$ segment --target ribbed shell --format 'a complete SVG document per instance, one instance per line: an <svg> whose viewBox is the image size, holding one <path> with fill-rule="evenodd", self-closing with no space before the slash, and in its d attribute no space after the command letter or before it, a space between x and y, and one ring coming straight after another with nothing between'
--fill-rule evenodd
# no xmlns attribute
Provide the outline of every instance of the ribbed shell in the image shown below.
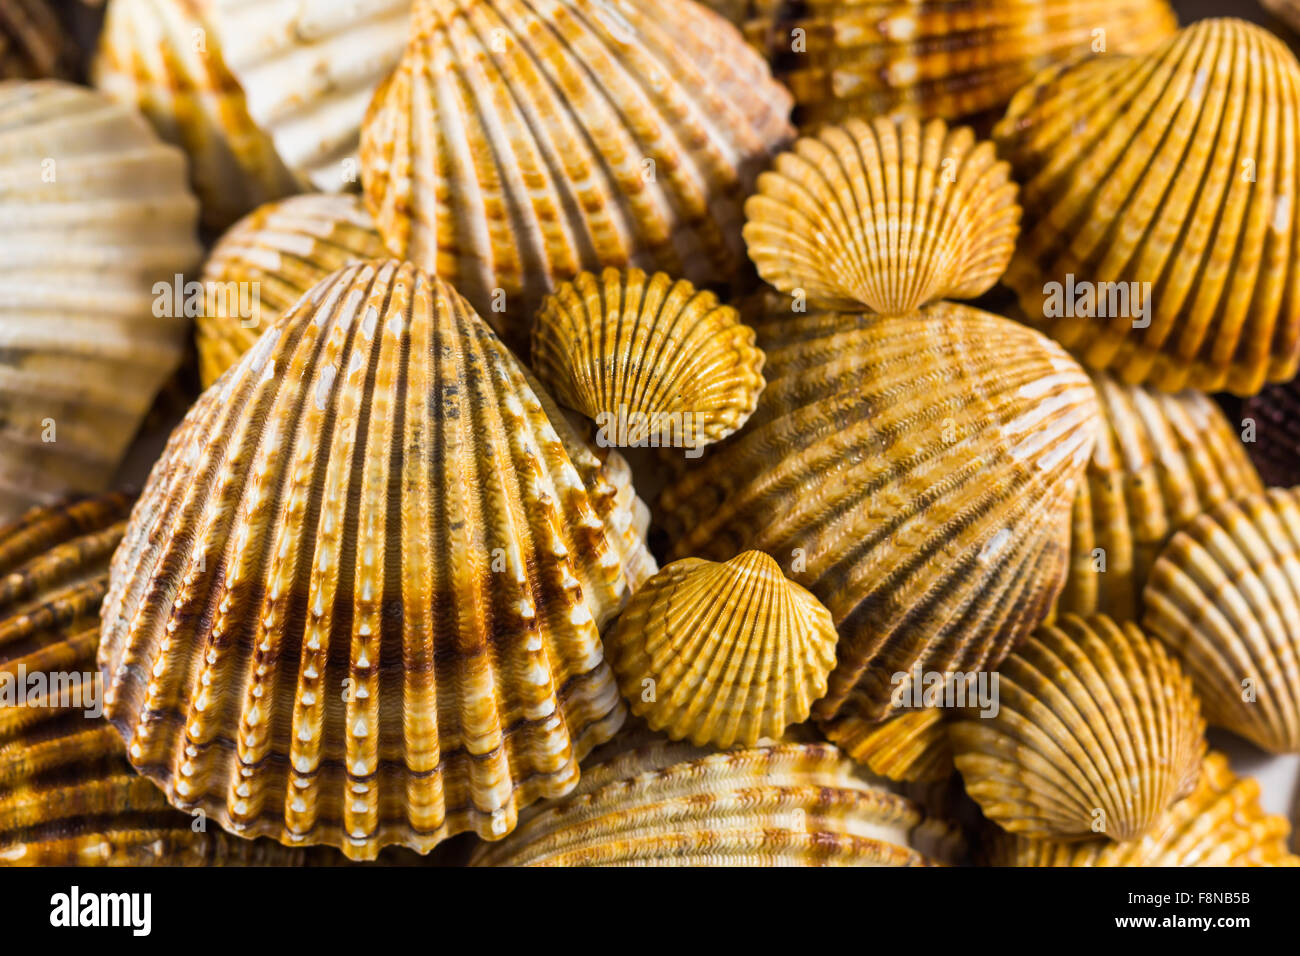
<svg viewBox="0 0 1300 956"><path fill-rule="evenodd" d="M531 365L560 402L605 425L606 438L614 445L641 442L656 447L698 448L724 438L740 428L753 412L763 385L763 353L754 346L754 331L742 323L736 309L720 304L712 292L701 292L688 282L659 273L649 276L640 270L606 270L599 276L583 272L545 299L533 326Z"/></svg>
<svg viewBox="0 0 1300 956"><path fill-rule="evenodd" d="M1300 483L1300 380L1293 380L1287 383L1269 386L1246 402L1243 409L1243 428L1247 418L1255 423L1254 440L1245 446L1267 485L1288 487Z"/></svg>
<svg viewBox="0 0 1300 956"><path fill-rule="evenodd" d="M616 732L626 714L601 649L599 631L654 566L635 531L635 500L570 432L555 406L453 289L405 263L356 264L321 282L197 403L156 465L113 563L100 662L107 678L108 717L123 735L133 764L160 784L177 807L200 807L229 830L294 843L328 843L367 860L392 842L426 852L447 836L470 829L491 840L512 830L520 806L573 788L581 756Z"/></svg>
<svg viewBox="0 0 1300 956"><path fill-rule="evenodd" d="M0 80L13 79L35 79L51 77L65 77L69 73L72 45L48 0L0 0Z"/></svg>
<svg viewBox="0 0 1300 956"><path fill-rule="evenodd" d="M362 159L366 201L390 250L451 281L517 348L526 345L528 318L557 281L606 266L656 269L702 286L731 283L744 264L742 205L759 171L791 137L789 96L731 26L690 0L416 0L411 43L398 69L377 94L363 130Z"/></svg>
<svg viewBox="0 0 1300 956"><path fill-rule="evenodd" d="M385 257L384 247L359 197L316 193L292 197L260 207L232 227L214 246L202 272L205 283L229 289L227 302L251 300L256 290L256 310L228 309L225 316L209 309L195 322L201 380L205 389L237 361L267 328L271 326L311 288L328 275L354 261Z"/></svg>
<svg viewBox="0 0 1300 956"><path fill-rule="evenodd" d="M1061 867L1065 866L1188 867L1219 866L1298 866L1300 859L1288 852L1287 839L1290 828L1284 817L1264 813L1259 804L1259 787L1255 779L1235 777L1224 754L1213 752L1205 756L1199 783L1191 795L1177 803L1145 838L1124 844L1102 839L1071 844L1012 835L991 826L985 848L990 864L997 866Z"/></svg>
<svg viewBox="0 0 1300 956"><path fill-rule="evenodd" d="M1154 566L1144 594L1143 629L1164 641L1180 658L1193 679L1210 723L1233 731L1272 752L1300 752L1300 489L1276 489L1222 504L1197 518L1169 542Z"/></svg>
<svg viewBox="0 0 1300 956"><path fill-rule="evenodd" d="M847 711L870 721L889 712L893 675L913 670L975 670L995 664L1042 620L1059 593L1066 569L1070 506L1092 448L1097 425L1096 397L1086 375L1057 345L1016 323L962 305L939 303L916 315L888 319L829 313L794 314L769 301L770 314L756 326L766 356L768 385L749 424L664 491L654 512L674 543L671 555L725 559L746 549L764 550L832 610L841 638L827 696L813 709L819 720Z"/></svg>
<svg viewBox="0 0 1300 956"><path fill-rule="evenodd" d="M170 302L172 277L199 262L200 250L195 237L197 203L187 186L184 156L176 149L162 145L142 117L94 92L55 81L0 82L0 370L0 520L12 519L34 503L49 503L68 491L100 491L106 487L159 389L179 365L188 333L186 319L155 316L160 301ZM155 294L156 282L167 282L165 297Z"/></svg>
<svg viewBox="0 0 1300 956"><path fill-rule="evenodd" d="M539 808L504 842L481 846L472 861L476 865L617 866L767 866L920 865L928 863L927 852L941 862L956 852L960 840L946 826L925 818L913 802L871 782L831 745L781 745L709 754L684 743L655 743L585 766L578 788L561 802Z"/></svg>
<svg viewBox="0 0 1300 956"><path fill-rule="evenodd" d="M874 773L892 780L911 782L929 782L946 780L952 775L954 768L946 721L942 711L931 708L903 712L882 722L870 722L849 714L822 725L826 736L854 760Z"/></svg>
<svg viewBox="0 0 1300 956"><path fill-rule="evenodd" d="M1172 391L1187 388L1252 395L1266 383L1293 378L1300 363L1300 166L1297 126L1300 109L1300 66L1285 45L1263 29L1238 20L1206 20L1184 29L1144 57L1099 57L1065 70L1046 71L1016 96L994 135L1022 186L1024 232L1004 281L1016 291L1027 318L1070 348L1090 367L1113 370L1122 380ZM1065 307L1073 275L1077 316L1083 280L1106 305L1108 317L1071 317ZM1117 288L1096 283L1150 283L1148 328L1131 302L1126 311Z"/></svg>
<svg viewBox="0 0 1300 956"><path fill-rule="evenodd" d="M977 142L969 127L950 129L939 119L922 125L917 119L879 117L870 122L853 119L797 141L792 151L778 155L774 170L759 176L758 193L747 201L744 237L760 276L786 294L802 290L813 307L869 310L884 315L903 315L939 299L975 298L991 288L1006 268L1014 248L1020 212L1008 165L997 160L992 142Z"/></svg>
<svg viewBox="0 0 1300 956"><path fill-rule="evenodd" d="M813 701L825 694L827 677L834 666L837 636L831 615L810 592L787 579L771 556L751 550L723 563L687 558L666 566L637 592L605 641L606 653L632 711L676 741L687 737L698 746L753 746L762 738L779 738L787 726L807 720Z"/></svg>

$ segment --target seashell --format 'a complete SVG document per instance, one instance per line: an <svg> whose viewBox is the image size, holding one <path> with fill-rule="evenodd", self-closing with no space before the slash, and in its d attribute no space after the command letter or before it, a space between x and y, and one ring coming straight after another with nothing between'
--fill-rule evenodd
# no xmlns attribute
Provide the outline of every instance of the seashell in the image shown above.
<svg viewBox="0 0 1300 956"><path fill-rule="evenodd" d="M202 203L203 225L220 231L258 205L297 192L299 183L277 155L274 144L249 115L244 90L230 73L208 18L209 0L114 0L109 4L93 70L95 86L116 100L143 112L164 140L182 148L190 159L192 184Z"/></svg>
<svg viewBox="0 0 1300 956"><path fill-rule="evenodd" d="M1261 6L1280 19L1294 32L1300 32L1300 2L1296 0L1260 0Z"/></svg>
<svg viewBox="0 0 1300 956"><path fill-rule="evenodd" d="M72 44L48 0L0 0L0 80L19 79L66 78L71 73Z"/></svg>
<svg viewBox="0 0 1300 956"><path fill-rule="evenodd" d="M1300 315L1293 264L1300 256L1296 207L1300 199L1300 166L1292 119L1300 105L1300 64L1280 40L1252 24L1230 19L1197 21L1142 57L1102 56L1065 69L1049 70L1016 96L994 135L1021 184L1024 233L1003 281L1017 292L1028 321L1053 335L1092 368L1112 371L1125 382L1148 384L1169 392L1187 388L1251 395L1266 383L1291 379L1300 367Z"/></svg>
<svg viewBox="0 0 1300 956"><path fill-rule="evenodd" d="M898 691L905 708L914 666L926 671L975 670L995 664L1046 615L1064 580L1070 506L1093 445L1097 423L1096 399L1086 375L1057 345L1017 324L960 304L940 303L905 318L877 318L841 313L792 314L769 300L770 313L756 324L759 342L768 357L767 386L748 425L666 489L655 512L673 544L671 558L693 555L721 561L745 549L761 550L790 565L787 572L831 609L841 637L827 695L813 709L821 721L849 712L871 722L885 718Z"/></svg>
<svg viewBox="0 0 1300 956"><path fill-rule="evenodd" d="M1086 619L1068 614L1057 625L1044 627L1017 648L999 667L997 713L987 716L967 704L950 725L951 746L968 795L980 805L986 817L1011 832L1035 838L1078 839L1102 833L1120 842L1138 838L1156 826L1167 809L1194 789L1205 750L1205 726L1191 682L1162 646L1129 622L1118 624L1103 615Z"/></svg>
<svg viewBox="0 0 1300 956"><path fill-rule="evenodd" d="M721 18L687 0L515 0L504 6L484 0L415 0L412 41L395 73L378 91L361 135L365 200L391 252L449 280L520 351L527 345L527 320L558 281L605 266L659 270L701 286L731 283L744 264L742 205L759 171L794 133L788 122L790 99L762 61ZM542 128L532 118L551 117Z"/></svg>
<svg viewBox="0 0 1300 956"><path fill-rule="evenodd" d="M753 346L754 335L731 306L720 305L714 295L660 273L650 276L636 269L625 272L607 268L600 276L583 272L547 297L535 320L532 338L532 366L560 402L598 422L608 444L697 449L736 432L754 411L762 387L763 353ZM607 426L627 422L629 428Z"/></svg>
<svg viewBox="0 0 1300 956"><path fill-rule="evenodd" d="M1222 503L1199 517L1174 536L1156 561L1144 592L1143 629L1169 645L1193 679L1210 724L1224 727L1274 753L1300 751L1300 489L1277 489Z"/></svg>
<svg viewBox="0 0 1300 956"><path fill-rule="evenodd" d="M810 592L785 578L779 566L766 554L750 550L724 563L687 558L666 566L637 592L605 641L606 652L625 699L653 730L664 730L674 741L688 737L696 746L753 746L762 738L779 738L787 726L807 720L814 700L825 694L827 677L835 664L836 631L830 614Z"/></svg>
<svg viewBox="0 0 1300 956"><path fill-rule="evenodd" d="M875 774L893 780L907 782L934 782L948 779L954 771L953 759L946 722L941 711L936 707L902 712L882 722L871 722L849 714L822 725L827 738L855 761Z"/></svg>
<svg viewBox="0 0 1300 956"><path fill-rule="evenodd" d="M174 434L151 476L113 563L100 662L108 683L106 713L126 742L132 765L162 786L173 806L201 809L231 833L271 836L287 844L330 844L354 859L371 859L388 843L426 852L446 837L469 829L490 840L511 831L519 808L539 798L563 796L578 780L578 760L617 730L626 714L601 648L600 629L655 566L635 531L640 527L630 490L574 437L557 408L454 289L410 265L388 262L351 265L318 284L201 398Z"/></svg>
<svg viewBox="0 0 1300 956"><path fill-rule="evenodd" d="M813 307L903 315L939 299L974 298L989 290L1006 268L1014 248L1020 212L1008 164L998 161L992 143L977 142L969 127L950 129L939 119L923 125L915 119L878 117L869 123L856 118L797 141L793 149L776 158L775 169L759 177L757 194L747 201L744 237L760 276L785 294L803 290Z"/></svg>
<svg viewBox="0 0 1300 956"><path fill-rule="evenodd" d="M1050 867L1074 866L1183 867L1218 866L1300 866L1300 859L1287 851L1289 825L1284 817L1265 813L1259 805L1259 787L1255 779L1235 777L1224 754L1212 752L1204 758L1200 780L1192 794L1175 804L1145 838L1124 844L1102 839L1071 843L1032 839L992 828L985 846L991 865Z"/></svg>
<svg viewBox="0 0 1300 956"><path fill-rule="evenodd" d="M1294 379L1289 382L1267 387L1257 395L1246 401L1243 410L1243 426L1248 427L1254 423L1250 441L1245 446L1267 485L1289 487L1300 483L1300 380Z"/></svg>
<svg viewBox="0 0 1300 956"><path fill-rule="evenodd" d="M313 193L293 197L260 207L233 227L214 246L204 268L203 278L207 287L226 289L226 302L247 300L251 308L206 310L196 323L200 376L206 389L253 345L257 338L322 279L353 261L385 257L384 246L358 196Z"/></svg>
<svg viewBox="0 0 1300 956"><path fill-rule="evenodd" d="M1139 618L1139 598L1155 559L1173 532L1207 509L1227 499L1263 491L1260 479L1233 427L1212 399L1197 392L1163 393L1140 386L1123 385L1105 372L1091 375L1100 401L1103 423L1085 480L1074 502L1071 570L1058 606L1059 612L1085 615L1104 613L1119 621Z"/></svg>
<svg viewBox="0 0 1300 956"><path fill-rule="evenodd" d="M480 845L471 865L622 866L921 865L949 860L959 851L961 837L937 820L927 820L913 802L870 781L833 746L785 744L711 754L684 743L658 742L587 765L577 788L560 802L538 808L503 842Z"/></svg>
<svg viewBox="0 0 1300 956"><path fill-rule="evenodd" d="M198 205L188 189L183 155L159 142L143 118L90 90L49 80L0 84L0 296L0 521L12 518L34 503L49 503L66 493L104 490L160 389L179 366L188 332L184 317L168 315L172 277L199 262L200 251L195 235ZM160 297L155 282L168 290Z"/></svg>

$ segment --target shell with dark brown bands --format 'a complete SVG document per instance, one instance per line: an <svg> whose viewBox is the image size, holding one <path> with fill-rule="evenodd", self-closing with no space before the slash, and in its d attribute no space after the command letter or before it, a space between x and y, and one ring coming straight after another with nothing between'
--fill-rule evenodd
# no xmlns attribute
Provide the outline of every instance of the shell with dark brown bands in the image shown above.
<svg viewBox="0 0 1300 956"><path fill-rule="evenodd" d="M49 0L0 0L0 80L17 79L68 78L72 72L74 45L61 24Z"/></svg>
<svg viewBox="0 0 1300 956"><path fill-rule="evenodd" d="M1247 450L1257 466L1264 481L1268 486L1287 487L1300 484L1300 380L1294 379L1289 382L1267 387L1244 404L1242 428Z"/></svg>

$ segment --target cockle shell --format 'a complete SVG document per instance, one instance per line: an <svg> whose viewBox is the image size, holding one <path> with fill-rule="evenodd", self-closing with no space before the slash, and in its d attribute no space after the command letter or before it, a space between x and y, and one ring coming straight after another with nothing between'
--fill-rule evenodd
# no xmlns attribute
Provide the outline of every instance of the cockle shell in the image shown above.
<svg viewBox="0 0 1300 956"><path fill-rule="evenodd" d="M829 611L808 591L787 579L771 556L751 550L723 563L687 558L666 566L636 593L605 641L606 653L632 711L676 741L686 737L698 746L753 746L762 738L779 738L787 726L807 720L813 701L825 694L827 677L835 664L836 630Z"/></svg>
<svg viewBox="0 0 1300 956"><path fill-rule="evenodd" d="M942 711L936 708L904 711L882 722L871 722L849 714L823 724L827 738L855 761L876 774L892 780L908 782L932 782L948 779L955 769L946 721Z"/></svg>
<svg viewBox="0 0 1300 956"><path fill-rule="evenodd" d="M1245 446L1267 485L1285 487L1300 484L1300 378L1268 387L1247 401L1242 409L1243 431L1253 423L1253 431Z"/></svg>
<svg viewBox="0 0 1300 956"><path fill-rule="evenodd" d="M262 206L234 225L214 246L203 270L205 287L227 289L226 302L246 302L254 308L205 311L196 323L201 381L205 389L240 358L262 334L318 282L352 261L381 258L385 255L383 244L358 196L313 193L289 198Z"/></svg>
<svg viewBox="0 0 1300 956"><path fill-rule="evenodd" d="M974 298L990 289L1005 270L1014 249L1020 211L1006 162L998 162L992 142L977 142L969 127L950 129L939 119L922 124L915 119L879 117L870 122L853 119L797 141L792 150L777 157L774 169L759 176L758 193L747 201L744 234L750 256L763 279L789 295L802 290L813 307L868 310L885 315L903 315L939 299Z"/></svg>
<svg viewBox="0 0 1300 956"><path fill-rule="evenodd" d="M0 0L0 80L13 79L36 79L52 77L65 77L69 72L71 43L48 0Z"/></svg>
<svg viewBox="0 0 1300 956"><path fill-rule="evenodd" d="M964 780L967 794L979 803L985 815L1006 830L1035 838L1076 839L1102 834L1120 841L1133 840L1155 827L1166 810L1195 787L1205 749L1205 725L1190 680L1164 648L1129 622L1120 625L1102 615L1085 619L1069 614L1054 626L1044 627L1015 649L998 669L998 712L984 717L977 708L964 707L949 726L955 762Z"/></svg>
<svg viewBox="0 0 1300 956"><path fill-rule="evenodd" d="M651 268L702 286L732 283L743 264L742 204L760 170L791 137L789 96L730 24L689 0L415 0L412 41L397 70L378 92L363 129L362 160L366 202L390 250L453 283L516 349L527 345L527 320L556 282L605 266Z"/></svg>
<svg viewBox="0 0 1300 956"><path fill-rule="evenodd" d="M1102 56L1066 69L1046 71L1016 96L994 135L1020 183L1025 229L1004 281L1017 292L1027 320L1053 335L1093 368L1113 371L1123 380L1173 391L1189 387L1251 395L1267 383L1291 379L1300 365L1300 167L1294 117L1300 109L1300 65L1283 43L1261 28L1236 20L1205 20L1187 27L1144 57Z"/></svg>
<svg viewBox="0 0 1300 956"><path fill-rule="evenodd" d="M753 412L763 385L761 351L754 347L754 331L742 323L735 309L719 304L713 293L697 291L691 283L659 273L649 277L643 271L606 269L600 276L583 272L545 299L533 327L531 365L560 402L596 421L609 443L697 449L736 432Z"/></svg>
<svg viewBox="0 0 1300 956"><path fill-rule="evenodd" d="M201 398L174 434L150 478L113 564L100 663L107 679L107 716L126 740L129 759L183 809L200 808L229 831L296 844L327 843L365 860L394 842L424 852L464 829L495 839L512 830L520 806L573 788L582 756L615 733L626 714L601 648L600 630L654 566L635 530L635 508L598 459L576 440L556 407L454 289L404 263L351 265L316 286Z"/></svg>
<svg viewBox="0 0 1300 956"><path fill-rule="evenodd" d="M1271 752L1300 752L1300 489L1277 489L1223 503L1195 519L1171 539L1154 566L1144 594L1143 628L1173 649L1193 679L1210 724L1229 729Z"/></svg>
<svg viewBox="0 0 1300 956"><path fill-rule="evenodd" d="M1210 866L1298 866L1300 859L1287 851L1289 825L1284 817L1265 813L1259 805L1259 787L1255 779L1235 777L1224 754L1213 752L1205 757L1196 789L1164 815L1156 827L1142 839L1126 843L1102 840L1068 843L1017 836L993 827L984 845L990 864L998 866L1062 867L1067 866L1187 867Z"/></svg>
<svg viewBox="0 0 1300 956"><path fill-rule="evenodd" d="M966 671L994 665L1046 615L1065 578L1070 506L1093 445L1097 424L1096 398L1086 375L1057 345L1025 327L969 307L941 302L909 317L883 318L831 313L791 314L789 304L767 303L772 312L757 323L758 339L768 358L766 387L750 423L664 491L655 512L674 544L671 555L725 559L746 549L764 550L831 609L842 637L827 694L813 710L823 720L847 711L870 721L889 713L896 675L912 686L911 670Z"/></svg>
<svg viewBox="0 0 1300 956"><path fill-rule="evenodd" d="M684 743L657 742L588 764L575 791L559 802L537 808L506 841L481 846L472 861L474 865L621 866L717 866L919 865L934 861L947 862L960 852L960 838L948 826L925 817L915 804L871 781L833 746L784 744L710 754Z"/></svg>
<svg viewBox="0 0 1300 956"><path fill-rule="evenodd" d="M184 156L162 143L139 115L92 91L55 81L0 82L0 385L0 521L12 518L34 503L49 503L68 491L100 491L106 487L158 391L180 364L187 335L186 320L168 315L173 277L197 263L201 252L196 240L197 203L187 186ZM164 296L154 287L166 281Z"/></svg>

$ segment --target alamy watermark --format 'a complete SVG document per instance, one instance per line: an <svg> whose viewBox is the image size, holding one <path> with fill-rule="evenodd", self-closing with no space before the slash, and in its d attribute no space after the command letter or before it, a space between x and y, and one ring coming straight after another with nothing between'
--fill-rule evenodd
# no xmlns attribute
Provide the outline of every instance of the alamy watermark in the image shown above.
<svg viewBox="0 0 1300 956"><path fill-rule="evenodd" d="M943 708L953 709L978 708L982 718L995 718L999 711L999 675L995 672L982 671L960 672L923 671L918 663L911 671L893 673L891 680L893 687L891 702L894 709Z"/></svg>
<svg viewBox="0 0 1300 956"><path fill-rule="evenodd" d="M171 281L158 281L152 289L154 295L153 316L160 318L198 318L202 317L239 319L245 328L256 328L260 322L260 282L185 281L182 275L176 274Z"/></svg>
<svg viewBox="0 0 1300 956"><path fill-rule="evenodd" d="M1071 272L1064 283L1054 281L1046 283L1044 289L1043 318L1126 318L1131 320L1133 328L1144 329L1151 325L1151 282L1093 282L1077 279Z"/></svg>
<svg viewBox="0 0 1300 956"><path fill-rule="evenodd" d="M640 447L665 447L686 449L685 457L692 459L699 458L703 453L703 445L694 438L705 426L704 417L691 412L643 412L629 410L626 405L621 405L616 412L602 411L595 417L598 428L596 442L601 447L635 448Z"/></svg>
<svg viewBox="0 0 1300 956"><path fill-rule="evenodd" d="M97 719L103 715L103 681L100 672L60 672L28 671L21 662L15 671L0 672L0 708L19 707L82 710L87 717Z"/></svg>

